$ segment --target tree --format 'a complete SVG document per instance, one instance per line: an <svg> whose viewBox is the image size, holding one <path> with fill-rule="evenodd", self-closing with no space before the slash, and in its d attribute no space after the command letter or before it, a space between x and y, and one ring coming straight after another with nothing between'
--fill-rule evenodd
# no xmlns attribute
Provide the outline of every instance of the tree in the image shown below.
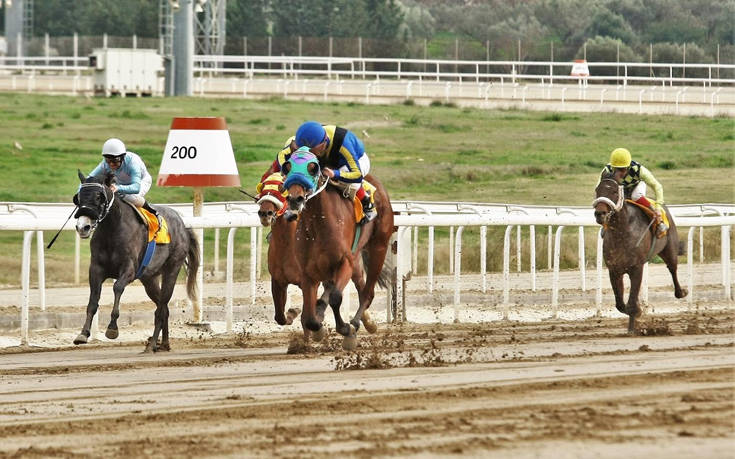
<svg viewBox="0 0 735 459"><path fill-rule="evenodd" d="M633 30L624 17L609 10L605 9L600 9L598 13L593 17L591 22L585 32L587 36L597 37L598 36L618 39L627 44L633 43L635 38Z"/></svg>
<svg viewBox="0 0 735 459"><path fill-rule="evenodd" d="M266 14L269 2L268 0L230 0L227 4L226 30L228 35L234 37L242 37L247 36L260 37L267 36L269 31L269 24Z"/></svg>

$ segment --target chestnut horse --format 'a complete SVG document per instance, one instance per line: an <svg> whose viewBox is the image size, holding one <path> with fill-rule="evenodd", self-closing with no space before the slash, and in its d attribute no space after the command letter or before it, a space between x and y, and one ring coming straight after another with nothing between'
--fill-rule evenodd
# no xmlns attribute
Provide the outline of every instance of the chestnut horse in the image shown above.
<svg viewBox="0 0 735 459"><path fill-rule="evenodd" d="M668 209L664 207L671 225L664 237L656 238L650 228L650 220L640 208L624 201L624 189L613 178L603 178L595 190L596 198L593 203L596 222L605 228L603 243L603 256L608 269L618 311L629 316L628 333L635 332L635 322L642 312L638 302L644 264L654 256L659 255L667 265L673 280L675 298L684 298L688 292L681 288L677 276L678 255L683 253L674 221ZM628 274L630 281L630 291L627 306L624 300L623 274Z"/></svg>
<svg viewBox="0 0 735 459"><path fill-rule="evenodd" d="M322 322L326 303L322 300L317 301L317 286L321 282L331 291L327 299L335 315L336 330L345 337L343 344L344 349L352 349L356 345L355 334L359 328L361 319L367 325L370 321L367 311L373 299L376 282L386 286L391 270L384 264L394 226L392 207L387 193L381 183L376 177L368 175L365 179L376 187L375 204L378 215L374 220L360 225L356 221L353 202L344 198L340 190L330 185L317 192L307 184L308 180L292 180L287 190L289 209L298 215L294 244L295 252L300 259L302 275L300 284L303 294L302 327L318 333L323 327ZM344 322L339 311L342 301L342 292L351 278L359 295L359 308L348 324ZM283 170L289 176L295 159L293 155ZM308 172L318 175L318 167Z"/></svg>

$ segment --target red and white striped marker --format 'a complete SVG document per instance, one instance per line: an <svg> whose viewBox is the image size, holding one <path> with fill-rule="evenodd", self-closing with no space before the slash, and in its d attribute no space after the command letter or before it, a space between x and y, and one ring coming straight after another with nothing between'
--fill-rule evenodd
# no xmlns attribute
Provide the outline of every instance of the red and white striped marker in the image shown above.
<svg viewBox="0 0 735 459"><path fill-rule="evenodd" d="M172 122L162 160L157 181L157 186L189 186L193 187L240 186L240 180L230 138L225 119L221 117L206 117L204 118L174 118Z"/></svg>

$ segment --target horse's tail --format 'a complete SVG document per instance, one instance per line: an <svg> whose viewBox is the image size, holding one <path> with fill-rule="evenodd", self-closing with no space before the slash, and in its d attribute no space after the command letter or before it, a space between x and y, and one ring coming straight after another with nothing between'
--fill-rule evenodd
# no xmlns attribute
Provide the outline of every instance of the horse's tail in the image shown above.
<svg viewBox="0 0 735 459"><path fill-rule="evenodd" d="M192 230L188 228L189 245L188 245L186 265L187 267L187 281L186 288L188 297L193 301L197 295L197 281L196 283L197 273L200 265L199 250L199 245L196 236Z"/></svg>
<svg viewBox="0 0 735 459"><path fill-rule="evenodd" d="M393 269L392 262L390 257L386 257L383 264L380 274L378 276L377 281L378 285L384 289L388 289L391 284ZM369 266L369 254L367 250L362 250L362 259L363 267Z"/></svg>

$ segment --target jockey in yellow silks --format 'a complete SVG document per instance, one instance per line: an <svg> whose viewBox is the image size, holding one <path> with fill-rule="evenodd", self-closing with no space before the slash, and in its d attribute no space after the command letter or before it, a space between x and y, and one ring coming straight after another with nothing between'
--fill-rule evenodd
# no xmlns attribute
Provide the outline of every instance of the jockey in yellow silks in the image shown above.
<svg viewBox="0 0 735 459"><path fill-rule="evenodd" d="M616 181L624 187L625 197L641 205L649 208L655 213L659 220L657 234L663 234L668 230L667 219L663 206L664 202L663 187L648 169L639 163L632 160L631 154L626 148L617 148L611 152L610 161L601 172L599 181L606 175L612 176ZM654 189L656 199L654 203L645 197L647 185Z"/></svg>

